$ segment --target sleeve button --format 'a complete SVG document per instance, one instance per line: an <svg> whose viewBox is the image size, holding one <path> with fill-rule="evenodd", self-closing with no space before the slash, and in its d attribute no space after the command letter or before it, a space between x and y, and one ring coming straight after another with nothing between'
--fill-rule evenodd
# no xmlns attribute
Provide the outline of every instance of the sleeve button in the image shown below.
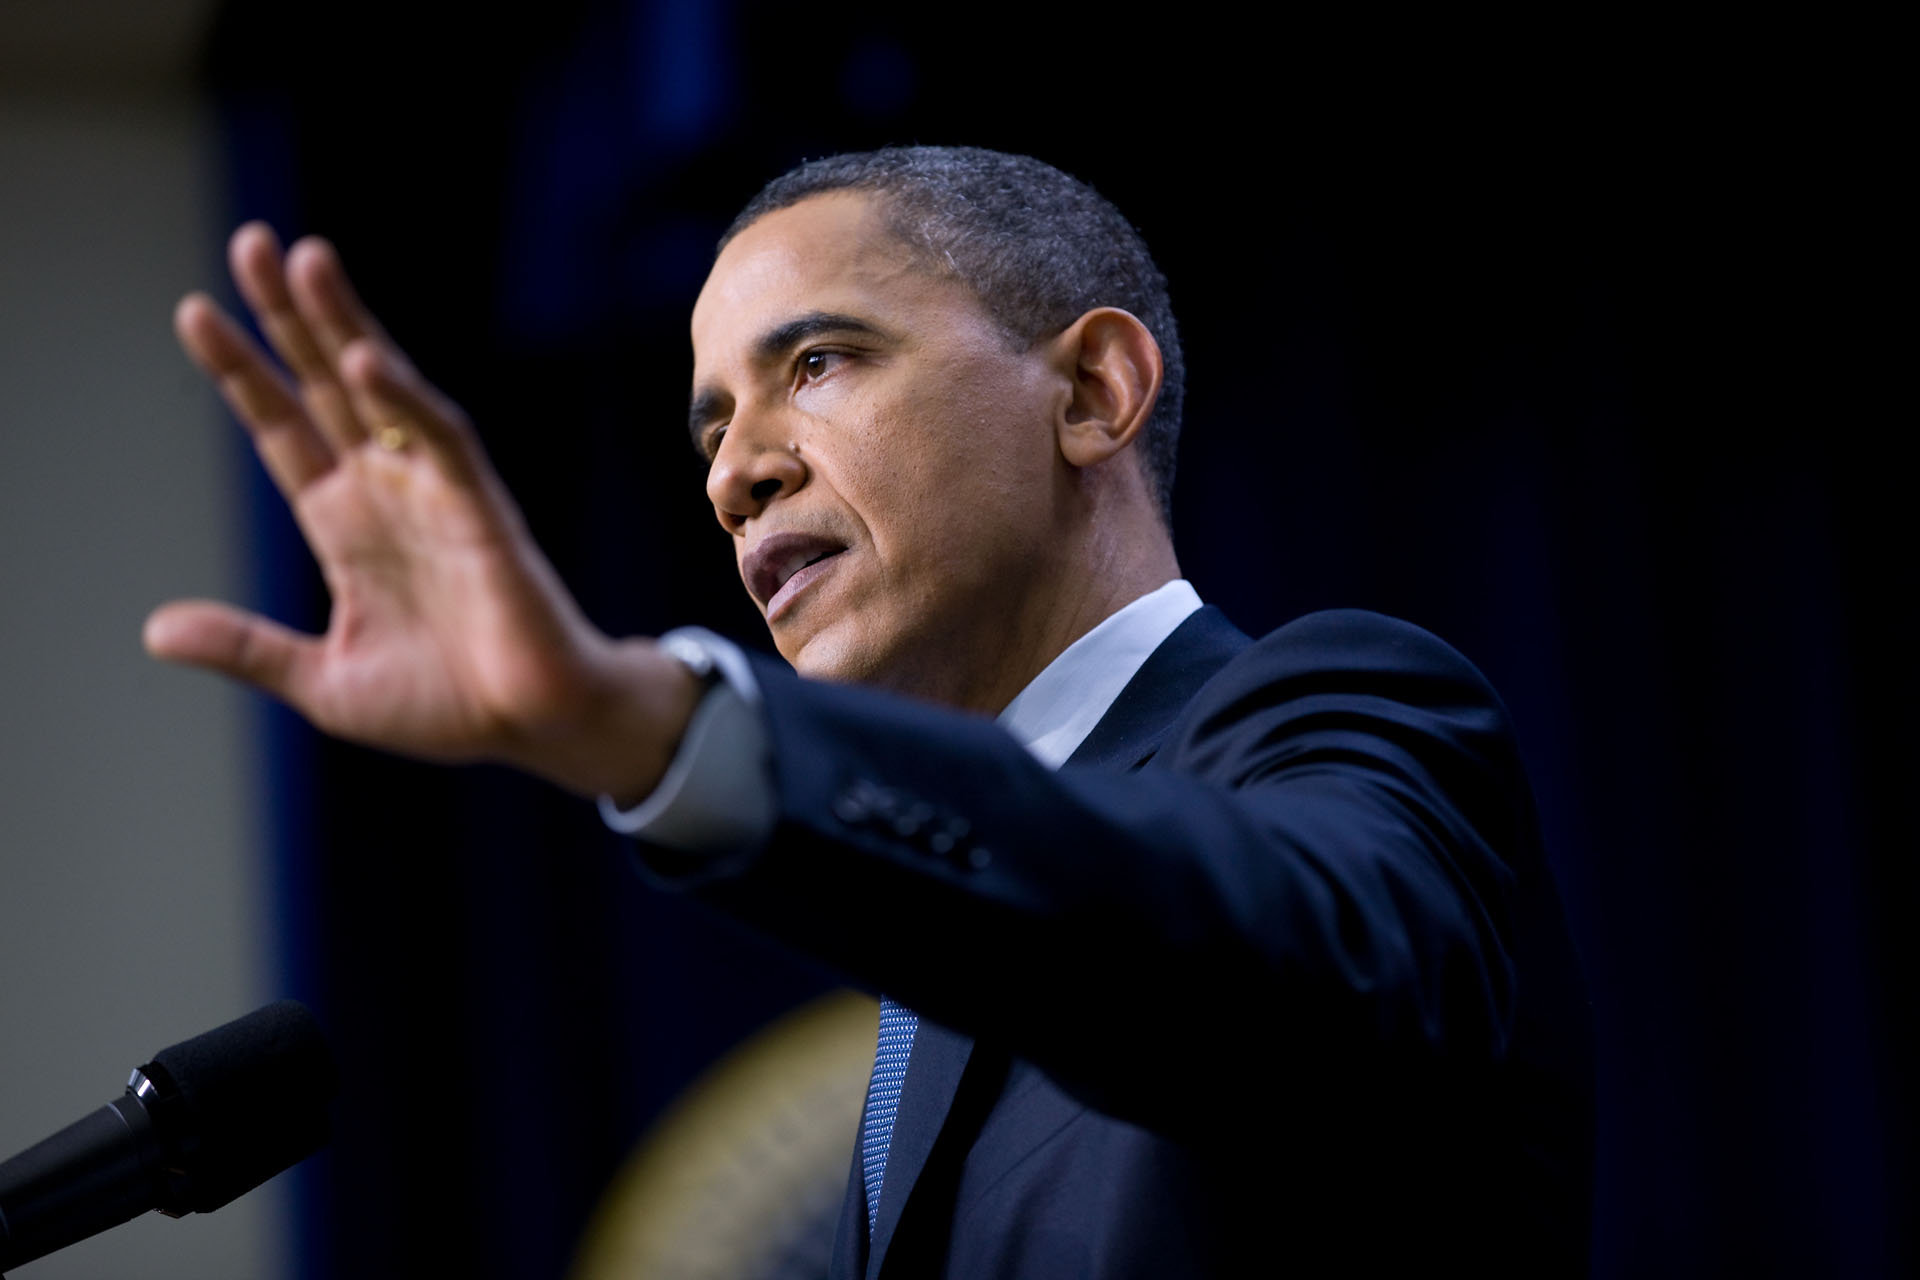
<svg viewBox="0 0 1920 1280"><path fill-rule="evenodd" d="M857 824L864 822L873 812L874 789L866 782L856 782L845 789L835 800L834 812L844 823Z"/></svg>
<svg viewBox="0 0 1920 1280"><path fill-rule="evenodd" d="M903 838L910 838L918 834L933 817L932 807L923 803L915 803L896 814L893 819L893 828L896 834Z"/></svg>

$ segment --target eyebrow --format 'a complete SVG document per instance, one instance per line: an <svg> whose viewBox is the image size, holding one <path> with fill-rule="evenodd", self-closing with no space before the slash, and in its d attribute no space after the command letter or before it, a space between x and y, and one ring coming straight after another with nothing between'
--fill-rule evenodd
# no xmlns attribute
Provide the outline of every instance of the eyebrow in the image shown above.
<svg viewBox="0 0 1920 1280"><path fill-rule="evenodd" d="M869 322L845 313L813 311L781 323L763 333L753 344L753 362L764 365L773 362L804 340L830 333L850 333L876 337L888 336L882 330ZM709 387L696 393L689 405L689 432L696 449L704 455L703 436L708 425L721 416L728 397L716 389Z"/></svg>

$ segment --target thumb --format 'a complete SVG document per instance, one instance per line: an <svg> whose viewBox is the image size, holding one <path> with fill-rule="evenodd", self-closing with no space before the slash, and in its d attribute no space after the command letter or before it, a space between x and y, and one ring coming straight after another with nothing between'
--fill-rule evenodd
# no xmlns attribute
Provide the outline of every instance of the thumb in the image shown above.
<svg viewBox="0 0 1920 1280"><path fill-rule="evenodd" d="M143 628L143 643L148 652L158 659L205 668L250 683L298 707L298 686L319 641L255 614L216 601L188 600L165 604L150 614Z"/></svg>

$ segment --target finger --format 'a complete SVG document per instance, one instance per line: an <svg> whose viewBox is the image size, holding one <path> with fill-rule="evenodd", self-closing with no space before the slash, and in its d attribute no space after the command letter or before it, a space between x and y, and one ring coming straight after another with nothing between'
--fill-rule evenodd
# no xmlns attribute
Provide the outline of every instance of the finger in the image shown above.
<svg viewBox="0 0 1920 1280"><path fill-rule="evenodd" d="M344 349L362 337L380 342L398 355L398 349L360 298L350 282L334 246L321 237L306 237L291 247L286 256L285 272L290 293L304 321L328 358L336 363Z"/></svg>
<svg viewBox="0 0 1920 1280"><path fill-rule="evenodd" d="M279 489L290 499L334 465L334 453L314 427L299 398L257 345L205 295L193 294L182 300L174 315L175 332L188 355L213 380L225 400L249 432L257 452Z"/></svg>
<svg viewBox="0 0 1920 1280"><path fill-rule="evenodd" d="M378 424L376 438L391 448L407 448L418 442L439 456L445 464L472 475L480 470L480 450L462 410L430 384L409 364L387 346L372 339L360 339L342 353L341 366L360 415L368 422Z"/></svg>
<svg viewBox="0 0 1920 1280"><path fill-rule="evenodd" d="M239 228L229 245L230 266L237 286L270 344L298 381L299 393L317 427L336 452L344 452L366 442L368 431L353 415L350 399L341 385L334 359L319 341L300 312L288 284L285 263L277 237L265 223L254 222Z"/></svg>
<svg viewBox="0 0 1920 1280"><path fill-rule="evenodd" d="M226 604L199 600L172 602L151 613L143 629L143 642L149 653L160 659L206 668L250 683L302 710L305 705L303 694L321 642L270 620Z"/></svg>

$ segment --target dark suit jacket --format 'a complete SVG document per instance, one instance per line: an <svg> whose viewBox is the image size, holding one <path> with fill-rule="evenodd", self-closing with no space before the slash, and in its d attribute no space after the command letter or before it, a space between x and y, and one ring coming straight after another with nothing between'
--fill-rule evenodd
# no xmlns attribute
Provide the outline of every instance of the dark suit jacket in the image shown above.
<svg viewBox="0 0 1920 1280"><path fill-rule="evenodd" d="M1200 610L1155 652L1069 763L1050 773L994 723L864 691L801 681L769 663L758 668L773 740L779 823L769 845L746 859L697 869L658 849L647 860L724 909L898 999L922 1016L900 1104L877 1227L869 1240L857 1155L832 1271L836 1277L1159 1277L1366 1273L1462 1262L1476 1274L1566 1275L1584 1269L1591 1147L1587 1011L1506 714L1484 677L1450 648L1410 625L1353 610L1309 615L1254 644L1212 609Z"/></svg>

